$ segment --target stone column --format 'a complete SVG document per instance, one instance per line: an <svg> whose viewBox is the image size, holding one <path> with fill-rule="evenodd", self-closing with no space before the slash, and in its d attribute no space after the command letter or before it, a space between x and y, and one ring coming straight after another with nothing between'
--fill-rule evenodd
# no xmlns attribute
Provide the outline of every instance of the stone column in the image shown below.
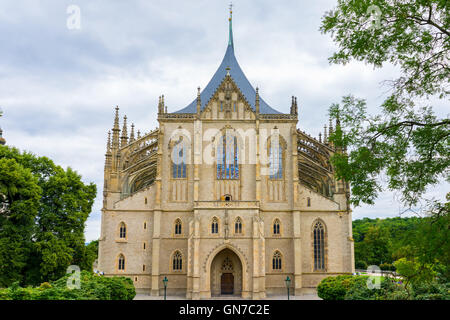
<svg viewBox="0 0 450 320"><path fill-rule="evenodd" d="M200 299L200 270L201 266L200 265L200 225L199 214L198 210L194 210L194 226L193 249L193 255L192 253L193 260L192 265L193 263L192 282L192 299L196 300ZM208 276L211 270L207 270L207 274Z"/></svg>
<svg viewBox="0 0 450 320"><path fill-rule="evenodd" d="M265 243L263 235L263 222L259 214L259 208L255 213L253 219L253 264L252 291L253 299L257 300L265 298Z"/></svg>
<svg viewBox="0 0 450 320"><path fill-rule="evenodd" d="M192 264L193 258L193 245L194 225L194 221L190 221L189 223L188 238L188 251L186 264L187 266L187 283L186 298L188 299L192 299L193 283L193 268Z"/></svg>
<svg viewBox="0 0 450 320"><path fill-rule="evenodd" d="M295 126L294 124L291 130L292 138L291 142L292 146L292 155L291 159L292 163L292 185L293 187L291 189L293 193L293 199L294 207L298 202L299 195L298 186L299 182L298 165L298 161L297 140L297 132Z"/></svg>
<svg viewBox="0 0 450 320"><path fill-rule="evenodd" d="M301 235L301 218L300 211L293 211L293 222L294 244L294 291L295 295L300 295L302 290L301 291L302 285L302 258Z"/></svg>
<svg viewBox="0 0 450 320"><path fill-rule="evenodd" d="M160 286L159 280L160 272L159 268L160 262L160 227L161 211L157 210L159 211L154 211L153 219L154 225L152 245L152 273L151 280L152 278L152 283L151 296L159 296L159 284Z"/></svg>
<svg viewBox="0 0 450 320"><path fill-rule="evenodd" d="M195 120L194 125L194 139L193 144L194 152L194 186L193 195L194 201L199 201L199 187L200 177L199 168L202 163L203 150L202 145L203 140L202 133L202 124L201 120Z"/></svg>
<svg viewBox="0 0 450 320"><path fill-rule="evenodd" d="M261 201L261 174L260 153L260 145L259 124L259 119L257 119L256 122L256 139L255 137L256 143L256 154L255 163L256 161L255 168L255 174L256 172L255 179L256 183L255 188L255 198L257 201ZM251 154L250 157L251 159Z"/></svg>

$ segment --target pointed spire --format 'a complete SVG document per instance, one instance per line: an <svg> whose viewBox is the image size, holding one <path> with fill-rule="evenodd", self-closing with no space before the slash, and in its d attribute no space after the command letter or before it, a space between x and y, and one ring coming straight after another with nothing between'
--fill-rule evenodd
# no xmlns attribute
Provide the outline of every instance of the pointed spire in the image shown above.
<svg viewBox="0 0 450 320"><path fill-rule="evenodd" d="M113 132L112 137L112 149L118 149L119 145L119 136L120 132L119 125L119 108L120 107L116 106L115 111L114 125L112 131Z"/></svg>
<svg viewBox="0 0 450 320"><path fill-rule="evenodd" d="M292 96L292 98L290 112L291 115L294 114L295 110L295 103L294 96Z"/></svg>
<svg viewBox="0 0 450 320"><path fill-rule="evenodd" d="M201 89L202 88L198 87L197 98L197 114L200 114L201 110Z"/></svg>
<svg viewBox="0 0 450 320"><path fill-rule="evenodd" d="M160 101L161 107L161 112L159 113L167 113L167 107L165 107L164 96L163 94L161 97L161 103Z"/></svg>
<svg viewBox="0 0 450 320"><path fill-rule="evenodd" d="M107 154L110 154L111 152L111 131L108 131L107 146Z"/></svg>
<svg viewBox="0 0 450 320"><path fill-rule="evenodd" d="M327 127L328 126L324 125L324 136L323 143L326 144L328 143L327 132Z"/></svg>
<svg viewBox="0 0 450 320"><path fill-rule="evenodd" d="M121 140L121 147L123 147L127 145L128 144L127 127L127 117L125 114L124 119L124 121L123 126Z"/></svg>
<svg viewBox="0 0 450 320"><path fill-rule="evenodd" d="M294 101L294 96L292 96L291 109L291 114L294 114L294 106L295 108Z"/></svg>
<svg viewBox="0 0 450 320"><path fill-rule="evenodd" d="M132 123L131 128L130 138L129 143L131 143L135 141L134 127L135 129L134 123Z"/></svg>
<svg viewBox="0 0 450 320"><path fill-rule="evenodd" d="M329 135L330 135L334 132L333 127L332 120L330 116L329 121Z"/></svg>
<svg viewBox="0 0 450 320"><path fill-rule="evenodd" d="M111 142L111 131L108 131L107 145L105 157L105 169L107 168L111 168L112 162Z"/></svg>
<svg viewBox="0 0 450 320"><path fill-rule="evenodd" d="M140 139L141 137L141 133L139 129L137 132L137 139Z"/></svg>
<svg viewBox="0 0 450 320"><path fill-rule="evenodd" d="M119 127L119 108L120 107L116 106L115 111L114 129L119 130L120 130Z"/></svg>
<svg viewBox="0 0 450 320"><path fill-rule="evenodd" d="M296 115L298 115L298 110L297 97L295 97L295 110L294 110Z"/></svg>
<svg viewBox="0 0 450 320"><path fill-rule="evenodd" d="M259 89L260 88L256 87L256 99L255 104L256 114L259 114L260 112L260 104Z"/></svg>
<svg viewBox="0 0 450 320"><path fill-rule="evenodd" d="M233 37L232 26L232 8L233 6L231 2L230 6L230 10L229 25L229 41L228 45L230 46L234 49Z"/></svg>
<svg viewBox="0 0 450 320"><path fill-rule="evenodd" d="M319 142L322 143L322 133L319 132Z"/></svg>

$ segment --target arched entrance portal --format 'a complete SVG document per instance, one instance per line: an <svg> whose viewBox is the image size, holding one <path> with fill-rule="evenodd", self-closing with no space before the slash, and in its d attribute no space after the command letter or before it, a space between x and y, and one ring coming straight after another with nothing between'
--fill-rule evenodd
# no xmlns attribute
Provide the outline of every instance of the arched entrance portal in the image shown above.
<svg viewBox="0 0 450 320"><path fill-rule="evenodd" d="M230 249L224 249L217 254L214 258L211 265L211 296L230 295L234 295L241 296L242 290L242 265L238 256Z"/></svg>

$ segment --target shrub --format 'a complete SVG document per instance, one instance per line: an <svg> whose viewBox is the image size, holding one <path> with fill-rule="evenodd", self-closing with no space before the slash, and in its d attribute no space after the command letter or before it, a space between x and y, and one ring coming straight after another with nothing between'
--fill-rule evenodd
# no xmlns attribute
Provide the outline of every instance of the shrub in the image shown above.
<svg viewBox="0 0 450 320"><path fill-rule="evenodd" d="M356 269L365 270L367 269L367 263L364 261L360 261L362 260L358 261L355 263L355 267Z"/></svg>
<svg viewBox="0 0 450 320"><path fill-rule="evenodd" d="M393 264L385 263L381 263L383 264L379 264L381 265L379 266L381 270L390 271L394 271L396 270L394 265Z"/></svg>
<svg viewBox="0 0 450 320"><path fill-rule="evenodd" d="M71 289L67 288L67 280L71 275L69 274L51 283L42 283L39 287L31 288L33 287L21 288L16 282L9 289L0 289L0 299L3 300L132 300L136 294L133 282L131 279L123 277L106 277L90 273L86 271L82 271L80 277L80 289Z"/></svg>
<svg viewBox="0 0 450 320"><path fill-rule="evenodd" d="M8 289L0 289L0 300L12 300L12 298L10 296L10 290Z"/></svg>
<svg viewBox="0 0 450 320"><path fill-rule="evenodd" d="M353 281L351 286L347 292L344 300L385 300L389 294L397 290L397 287L391 279L387 278L381 278L380 288L371 288L367 285L367 281L369 277L360 277L360 279Z"/></svg>
<svg viewBox="0 0 450 320"><path fill-rule="evenodd" d="M433 282L423 283L414 283L412 286L412 290L415 300L450 300L450 288L449 284L441 284L434 281Z"/></svg>
<svg viewBox="0 0 450 320"><path fill-rule="evenodd" d="M349 275L338 275L340 276L335 276L324 278L319 284L317 288L317 292L319 297L325 300L344 300L346 294L352 282L357 277Z"/></svg>

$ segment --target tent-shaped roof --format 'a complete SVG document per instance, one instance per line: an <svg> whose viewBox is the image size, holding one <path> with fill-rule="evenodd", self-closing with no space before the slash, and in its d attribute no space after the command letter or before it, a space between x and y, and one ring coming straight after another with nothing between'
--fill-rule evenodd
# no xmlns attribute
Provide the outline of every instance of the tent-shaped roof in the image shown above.
<svg viewBox="0 0 450 320"><path fill-rule="evenodd" d="M228 71L229 71L231 77L251 107L255 112L256 91L250 83L241 69L235 57L233 40L231 12L230 11L229 28L229 41L226 53L220 66L206 87L201 93L201 110L203 110L214 94L226 76ZM281 113L272 108L260 97L260 113L263 114L282 114ZM174 113L196 113L197 98L193 102L183 109Z"/></svg>

